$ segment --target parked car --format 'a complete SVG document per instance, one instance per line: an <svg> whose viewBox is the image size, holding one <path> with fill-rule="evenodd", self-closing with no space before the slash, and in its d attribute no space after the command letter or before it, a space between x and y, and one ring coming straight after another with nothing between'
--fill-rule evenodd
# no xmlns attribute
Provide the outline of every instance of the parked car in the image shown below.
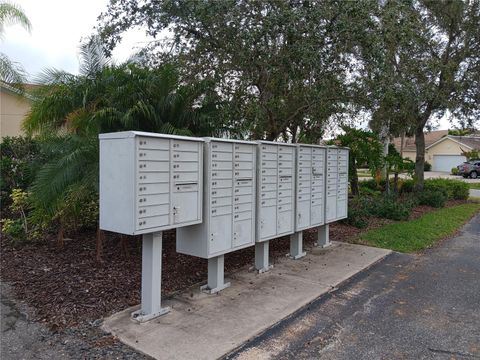
<svg viewBox="0 0 480 360"><path fill-rule="evenodd" d="M461 175L466 178L469 177L476 179L479 175L480 177L480 159L475 159L477 160L471 160L462 164L458 166L457 167L459 171L458 174Z"/></svg>

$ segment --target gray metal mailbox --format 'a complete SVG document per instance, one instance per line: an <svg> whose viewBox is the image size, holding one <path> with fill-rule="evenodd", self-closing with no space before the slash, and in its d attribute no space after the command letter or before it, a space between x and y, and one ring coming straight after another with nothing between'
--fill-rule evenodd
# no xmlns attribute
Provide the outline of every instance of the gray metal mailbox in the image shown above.
<svg viewBox="0 0 480 360"><path fill-rule="evenodd" d="M131 235L143 234L142 255L142 308L131 316L139 321L146 321L166 313L170 310L161 306L162 231L202 222L203 162L203 139L144 132L128 131L99 135L100 147L100 229Z"/></svg>
<svg viewBox="0 0 480 360"><path fill-rule="evenodd" d="M259 141L257 152L257 187L258 191L257 208L257 215L255 261L256 269L262 272L267 271L270 267L268 260L269 250L268 252L269 240L294 233L295 211L294 207L295 197L295 145L283 143L263 141Z"/></svg>
<svg viewBox="0 0 480 360"><path fill-rule="evenodd" d="M209 279L206 288L211 293L219 291L230 285L224 282L224 254L233 251L254 245L255 237L256 167L256 143L252 142L211 138L205 138L204 162L204 221L200 224L177 229L177 252L209 259Z"/></svg>

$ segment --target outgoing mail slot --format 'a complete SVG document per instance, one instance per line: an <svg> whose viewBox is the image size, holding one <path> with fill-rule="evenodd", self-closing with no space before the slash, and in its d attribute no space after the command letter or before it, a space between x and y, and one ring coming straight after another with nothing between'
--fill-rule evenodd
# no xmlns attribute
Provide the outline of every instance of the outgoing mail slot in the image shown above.
<svg viewBox="0 0 480 360"><path fill-rule="evenodd" d="M212 152L211 155L212 160L221 161L227 161L231 162L232 160L232 153L224 152Z"/></svg>
<svg viewBox="0 0 480 360"><path fill-rule="evenodd" d="M170 176L168 172L154 172L150 173L140 173L138 176L138 183L141 184L157 183L166 182L168 183L170 180L169 176Z"/></svg>
<svg viewBox="0 0 480 360"><path fill-rule="evenodd" d="M178 173L173 175L175 185L183 182L198 182L198 172L185 172L183 173Z"/></svg>
<svg viewBox="0 0 480 360"><path fill-rule="evenodd" d="M199 150L199 144L195 142L178 140L173 140L173 144L172 146L175 151L190 151L195 152Z"/></svg>
<svg viewBox="0 0 480 360"><path fill-rule="evenodd" d="M198 162L177 162L179 163L174 163L173 166L174 172L197 172L198 170Z"/></svg>
<svg viewBox="0 0 480 360"><path fill-rule="evenodd" d="M157 205L164 204L168 204L170 195L168 194L158 194L154 195L141 195L137 196L137 204L140 206Z"/></svg>
<svg viewBox="0 0 480 360"><path fill-rule="evenodd" d="M170 140L168 139L162 139L150 137L137 137L137 145L139 149L146 149L165 150L169 150L170 146Z"/></svg>
<svg viewBox="0 0 480 360"><path fill-rule="evenodd" d="M230 172L233 168L232 163L231 161L212 161L212 169L213 171L218 170L230 170Z"/></svg>
<svg viewBox="0 0 480 360"><path fill-rule="evenodd" d="M170 153L168 150L154 150L140 149L138 152L138 159L140 160L161 161L169 161Z"/></svg>
<svg viewBox="0 0 480 360"><path fill-rule="evenodd" d="M252 187L236 187L234 191L234 194L237 195L241 195L252 194Z"/></svg>
<svg viewBox="0 0 480 360"><path fill-rule="evenodd" d="M137 192L138 195L148 194L152 194L169 193L170 189L170 184L168 183L160 183L156 184L139 184Z"/></svg>
<svg viewBox="0 0 480 360"><path fill-rule="evenodd" d="M140 172L164 171L169 171L170 162L166 161L138 161L138 168Z"/></svg>
<svg viewBox="0 0 480 360"><path fill-rule="evenodd" d="M235 160L238 161L253 161L251 153L240 153L236 152L235 155Z"/></svg>
<svg viewBox="0 0 480 360"><path fill-rule="evenodd" d="M163 205L143 206L138 208L138 218L151 217L151 216L168 215L169 213L169 207L168 203Z"/></svg>
<svg viewBox="0 0 480 360"><path fill-rule="evenodd" d="M197 183L193 183L191 184L180 184L174 185L173 190L173 192L189 192L198 191L198 185Z"/></svg>
<svg viewBox="0 0 480 360"><path fill-rule="evenodd" d="M211 192L212 197L219 197L232 196L232 189L231 187L229 188L221 188L213 189Z"/></svg>
<svg viewBox="0 0 480 360"><path fill-rule="evenodd" d="M198 161L199 159L199 153L197 152L180 152L174 151L173 154L173 159L175 162L190 161Z"/></svg>
<svg viewBox="0 0 480 360"><path fill-rule="evenodd" d="M238 180L235 182L235 186L238 187L244 187L246 186L251 187L252 185L252 180L248 179L244 180Z"/></svg>

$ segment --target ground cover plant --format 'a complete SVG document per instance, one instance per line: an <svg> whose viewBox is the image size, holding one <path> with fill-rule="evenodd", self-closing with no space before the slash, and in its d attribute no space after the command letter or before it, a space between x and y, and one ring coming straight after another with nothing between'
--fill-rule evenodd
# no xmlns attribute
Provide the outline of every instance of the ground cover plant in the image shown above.
<svg viewBox="0 0 480 360"><path fill-rule="evenodd" d="M419 218L412 221L406 221L389 224L379 229L375 229L367 232L359 236L355 241L360 243L378 247L386 248L401 252L413 252L423 250L431 246L437 241L453 235L458 229L462 225L480 210L480 203L468 203L437 210L426 214Z"/></svg>

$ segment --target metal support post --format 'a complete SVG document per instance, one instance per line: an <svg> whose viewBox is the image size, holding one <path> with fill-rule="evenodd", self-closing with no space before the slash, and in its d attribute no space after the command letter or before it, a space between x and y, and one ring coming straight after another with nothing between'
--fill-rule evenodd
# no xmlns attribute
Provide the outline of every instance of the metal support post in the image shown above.
<svg viewBox="0 0 480 360"><path fill-rule="evenodd" d="M290 236L290 252L289 256L293 259L298 259L303 257L306 256L306 252L303 251L303 231L298 232L294 233Z"/></svg>
<svg viewBox="0 0 480 360"><path fill-rule="evenodd" d="M216 257L210 258L208 260L208 283L200 288L202 290L212 294L216 293L230 286L230 282L224 283L224 254Z"/></svg>
<svg viewBox="0 0 480 360"><path fill-rule="evenodd" d="M318 235L317 246L323 248L325 248L331 245L329 238L329 224L326 224L323 226L318 227Z"/></svg>
<svg viewBox="0 0 480 360"><path fill-rule="evenodd" d="M273 265L269 265L269 241L265 241L261 242L256 242L255 245L255 268L259 273L263 273L269 271L272 267L273 269Z"/></svg>
<svg viewBox="0 0 480 360"><path fill-rule="evenodd" d="M161 308L161 280L162 258L162 232L143 234L142 253L142 273L141 296L141 309L131 314L132 318L140 322L144 322L170 312L170 308Z"/></svg>

